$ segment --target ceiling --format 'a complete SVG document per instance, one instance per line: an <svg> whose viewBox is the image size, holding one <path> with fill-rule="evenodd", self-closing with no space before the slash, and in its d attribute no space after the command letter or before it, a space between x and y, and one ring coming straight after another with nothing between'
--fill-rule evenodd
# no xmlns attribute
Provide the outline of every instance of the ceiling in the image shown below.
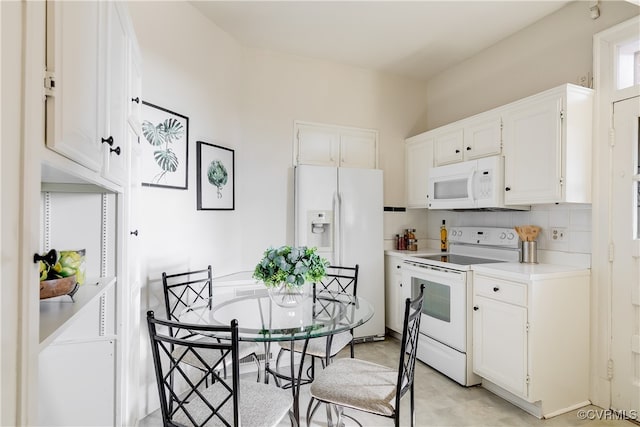
<svg viewBox="0 0 640 427"><path fill-rule="evenodd" d="M495 1L470 0L464 1L267 1L200 1L190 2L218 26L246 46L320 59L393 73L422 80L427 79L481 51L566 5L569 1L544 0L530 1L523 0ZM584 2L587 10L591 2Z"/></svg>

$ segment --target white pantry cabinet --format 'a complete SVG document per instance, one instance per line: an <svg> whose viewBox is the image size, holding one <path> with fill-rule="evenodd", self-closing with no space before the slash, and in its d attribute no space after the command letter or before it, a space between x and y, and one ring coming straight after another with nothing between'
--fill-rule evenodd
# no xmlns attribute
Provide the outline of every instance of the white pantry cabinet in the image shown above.
<svg viewBox="0 0 640 427"><path fill-rule="evenodd" d="M430 133L428 132L409 138L405 140L405 177L407 198L406 203L408 208L427 208L427 199L429 171L433 166L434 148L434 139Z"/></svg>
<svg viewBox="0 0 640 427"><path fill-rule="evenodd" d="M402 269L403 257L387 254L385 257L385 324L387 328L402 335L404 307L403 303L402 280Z"/></svg>
<svg viewBox="0 0 640 427"><path fill-rule="evenodd" d="M376 169L377 163L378 131L372 130L319 124L296 122L294 132L295 136L294 147L294 164L304 164L311 165Z"/></svg>
<svg viewBox="0 0 640 427"><path fill-rule="evenodd" d="M126 183L127 152L125 127L127 117L130 87L128 82L130 64L129 60L131 45L135 43L135 37L125 9L121 2L71 2L49 1L47 5L47 43L45 88L47 125L46 132L46 145L53 150L75 161L120 186Z"/></svg>
<svg viewBox="0 0 640 427"><path fill-rule="evenodd" d="M473 290L473 369L483 380L483 386L540 418L547 418L588 404L589 388L589 270L570 267L535 264L504 263L497 267L474 267Z"/></svg>
<svg viewBox="0 0 640 427"><path fill-rule="evenodd" d="M503 139L505 160L505 203L510 205L527 204L564 203L591 203L591 168L593 91L587 88L566 84L508 105L504 111Z"/></svg>

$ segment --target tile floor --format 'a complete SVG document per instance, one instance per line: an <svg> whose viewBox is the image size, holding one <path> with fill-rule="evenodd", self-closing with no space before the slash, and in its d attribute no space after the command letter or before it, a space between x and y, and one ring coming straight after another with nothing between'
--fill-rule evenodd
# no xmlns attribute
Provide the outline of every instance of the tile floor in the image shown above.
<svg viewBox="0 0 640 427"><path fill-rule="evenodd" d="M581 419L577 410L545 420L540 420L479 386L466 388L461 386L418 360L416 370L415 382L416 422L417 426L427 426L458 427L467 426L506 427L529 426L552 427L596 426L621 427L634 427L638 425L624 420ZM392 367L396 366L399 349L397 340L390 338L382 341L358 344L355 351L357 357ZM345 413L353 414L365 427L382 426L393 426L393 420L349 410ZM160 413L156 411L140 421L139 427L155 427L162 425ZM401 426L409 425L409 395L405 395L401 409ZM318 410L309 427L322 426L326 425L325 411ZM301 393L301 413L305 414L308 401L308 386L303 386ZM291 426L288 418L280 423L279 427ZM580 410L600 410L594 406L588 406ZM301 427L307 426L305 420L301 418ZM342 352L339 356L348 357L348 352ZM354 424L347 420L347 426Z"/></svg>

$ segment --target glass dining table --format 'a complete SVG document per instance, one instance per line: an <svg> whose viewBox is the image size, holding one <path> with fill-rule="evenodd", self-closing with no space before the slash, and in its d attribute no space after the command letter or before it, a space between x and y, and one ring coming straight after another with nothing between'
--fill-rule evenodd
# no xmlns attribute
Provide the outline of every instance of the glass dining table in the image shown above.
<svg viewBox="0 0 640 427"><path fill-rule="evenodd" d="M265 383L269 383L269 377L273 376L279 385L279 379L288 378L293 397L293 414L298 424L300 415L299 404L300 387L303 382L302 378L306 349L310 338L326 337L358 327L368 321L375 314L372 305L364 299L349 294L309 290L296 307L283 307L272 301L266 289L253 289L248 295L235 296L232 292L228 295L216 295L210 300L202 300L186 308L178 319L182 323L213 325L229 325L232 319L237 319L239 328L239 340L244 341L260 342L264 344L265 355L270 355L272 343L286 341L290 342L303 340L303 350L298 363L295 363L295 353L291 351L287 375L270 366L270 357L266 357L260 374ZM229 338L228 336L216 335L216 338Z"/></svg>

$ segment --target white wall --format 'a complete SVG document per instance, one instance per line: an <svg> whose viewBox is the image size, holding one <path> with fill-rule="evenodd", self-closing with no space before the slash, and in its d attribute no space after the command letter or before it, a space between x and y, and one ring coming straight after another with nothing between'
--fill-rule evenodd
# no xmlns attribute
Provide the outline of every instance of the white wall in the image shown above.
<svg viewBox="0 0 640 427"><path fill-rule="evenodd" d="M189 187L187 191L144 187L142 191L142 205L140 234L143 280L141 316L148 308L163 312L160 276L162 271L174 271L212 264L215 276L242 270L252 270L267 246L293 243L293 122L299 120L375 129L379 131L379 167L384 170L385 205L404 206L404 139L422 126L419 122L425 102L426 87L423 83L352 67L243 47L209 21L187 2L130 2L128 5L142 54L143 68L142 99L189 117ZM199 140L235 149L235 211L196 211L196 144ZM141 413L145 414L157 408L156 391L151 369L141 373ZM147 338L143 335L140 347L143 366L151 367Z"/></svg>
<svg viewBox="0 0 640 427"><path fill-rule="evenodd" d="M424 103L424 85L417 82L362 69L299 57L250 49L245 50L246 74L242 128L245 146L243 161L246 177L245 186L240 189L240 199L251 212L245 212L244 230L247 234L244 259L255 260L268 245L293 242L293 122L299 120L375 129L379 130L379 168L384 171L384 205L404 206L404 140L416 124Z"/></svg>
<svg viewBox="0 0 640 427"><path fill-rule="evenodd" d="M577 84L579 76L593 76L592 51L592 38L594 34L639 13L639 7L624 1L600 2L601 17L596 20L591 19L588 2L573 2L551 15L433 78L427 84L426 131L568 82ZM584 254L591 253L591 205L565 206L544 205L535 208L530 212L428 212L427 239L438 239L438 230L443 218L450 226L483 225L508 227L531 223L543 227L538 249ZM565 227L569 231L568 239L561 244L552 243L547 236L549 227Z"/></svg>
<svg viewBox="0 0 640 427"><path fill-rule="evenodd" d="M426 117L427 130L470 116L565 83L578 83L578 76L593 75L592 52L592 38L594 34L638 14L638 6L625 1L603 1L599 3L601 15L597 20L590 19L589 2L577 1L569 4L560 10L452 68L448 69L428 82Z"/></svg>

